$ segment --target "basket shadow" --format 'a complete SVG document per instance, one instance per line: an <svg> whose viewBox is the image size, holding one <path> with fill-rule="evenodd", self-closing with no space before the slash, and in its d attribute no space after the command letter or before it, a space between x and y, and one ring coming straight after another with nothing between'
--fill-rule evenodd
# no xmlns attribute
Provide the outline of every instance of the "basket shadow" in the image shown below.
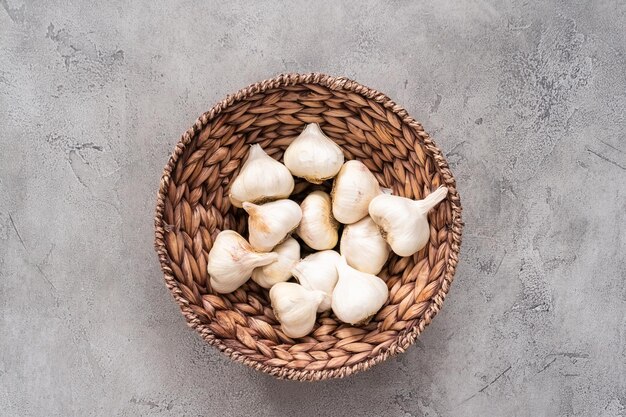
<svg viewBox="0 0 626 417"><path fill-rule="evenodd" d="M366 371L341 379L335 379L313 382L300 382L277 379L268 375L263 375L257 379L260 396L265 391L265 404L268 408L269 415L298 415L303 417L344 414L353 416L370 415L388 415L397 395L396 387L404 385L412 379L405 368L406 360L415 361L414 366L420 367L421 355L418 349L412 347L406 353L399 355L373 367Z"/></svg>

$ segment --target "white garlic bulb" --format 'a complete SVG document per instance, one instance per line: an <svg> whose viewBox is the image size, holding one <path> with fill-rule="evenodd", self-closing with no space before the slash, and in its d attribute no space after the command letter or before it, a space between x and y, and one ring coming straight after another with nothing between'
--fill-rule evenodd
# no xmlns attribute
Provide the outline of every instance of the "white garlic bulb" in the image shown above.
<svg viewBox="0 0 626 417"><path fill-rule="evenodd" d="M330 310L331 301L334 288L338 278L337 271L337 264L341 258L338 253L333 250L326 250L319 252L315 252L298 262L291 272L293 275L305 289L322 291L324 294L324 299L317 310L320 312Z"/></svg>
<svg viewBox="0 0 626 417"><path fill-rule="evenodd" d="M376 178L362 162L356 160L346 161L334 181L332 192L332 211L336 220L344 224L351 224L365 217L368 213L368 206L371 200L382 192Z"/></svg>
<svg viewBox="0 0 626 417"><path fill-rule="evenodd" d="M273 252L278 254L278 260L267 265L255 268L252 272L251 279L264 288L270 288L278 282L284 282L290 279L292 275L292 269L297 264L300 259L300 244L293 238L289 237L285 241L274 248Z"/></svg>
<svg viewBox="0 0 626 417"><path fill-rule="evenodd" d="M332 205L330 196L326 193L322 191L314 191L307 196L302 202L300 206L302 211L302 219L296 231L297 235L311 248L317 250L324 250L333 248L337 245L339 224L334 218L332 214Z"/></svg>
<svg viewBox="0 0 626 417"><path fill-rule="evenodd" d="M345 257L342 256L337 266L339 278L332 295L332 310L339 320L353 325L364 324L373 316L377 313L387 300L388 296L388 289L386 283L381 279L374 275L358 271L347 264Z"/></svg>
<svg viewBox="0 0 626 417"><path fill-rule="evenodd" d="M249 215L248 221L249 239L250 244L256 249L262 251L270 251L278 244L282 242L298 225L302 217L302 212L299 205L293 201L288 199L283 199L259 205L248 202L243 202L243 208Z"/></svg>
<svg viewBox="0 0 626 417"><path fill-rule="evenodd" d="M380 233L379 229L370 216L367 216L357 222L344 227L341 239L340 248L340 254L346 257L347 264L360 271L376 275L381 271L387 260L390 250L389 246Z"/></svg>
<svg viewBox="0 0 626 417"><path fill-rule="evenodd" d="M317 123L312 123L307 125L302 133L289 145L284 154L284 164L294 176L304 178L311 183L320 184L325 180L334 177L339 171L344 162L344 156L340 147L324 134Z"/></svg>
<svg viewBox="0 0 626 417"><path fill-rule="evenodd" d="M272 263L278 259L278 254L274 253L264 253L256 252L245 239L236 232L231 230L224 230L219 233L213 244L208 256L207 271L210 276L210 283L213 290L219 293L229 293L234 291L248 280L254 268Z"/></svg>
<svg viewBox="0 0 626 417"><path fill-rule="evenodd" d="M265 153L259 144L251 145L248 157L241 169L238 175L233 181L230 190L229 198L234 206L241 207L243 202L261 203L287 197L290 195L294 187L294 181L292 176L288 169L282 164Z"/></svg>
<svg viewBox="0 0 626 417"><path fill-rule="evenodd" d="M394 252L401 256L408 256L412 255L424 247L428 242L430 234L429 225L427 216L428 212L446 197L448 191L447 187L440 187L422 200L415 201L404 197L383 194L373 199L369 206L369 213L373 220L379 227L383 236Z"/></svg>
<svg viewBox="0 0 626 417"><path fill-rule="evenodd" d="M285 282L281 282L272 286L269 293L271 304L277 319L281 324L282 331L288 336L292 338L296 338L303 337L310 333L315 324L316 318L316 312L324 297L324 293L320 291L309 290L296 283Z"/></svg>

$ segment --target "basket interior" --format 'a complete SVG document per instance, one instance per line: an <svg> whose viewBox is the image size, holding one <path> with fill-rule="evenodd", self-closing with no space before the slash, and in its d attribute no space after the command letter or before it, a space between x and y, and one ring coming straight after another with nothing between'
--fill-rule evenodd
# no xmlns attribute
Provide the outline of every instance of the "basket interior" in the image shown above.
<svg viewBox="0 0 626 417"><path fill-rule="evenodd" d="M319 123L324 133L341 146L347 159L359 159L372 171L382 186L393 189L393 194L418 199L445 183L449 188L454 184L442 156L435 157L430 149L436 149L417 122L410 124L390 108L356 91L312 82L268 88L260 92L248 91L203 115L183 139L172 158L161 185L162 198L157 209L157 245L168 284L191 326L197 329L206 340L236 359L276 376L297 379L319 379L346 375L364 369L409 345L437 311L451 281L460 237L451 232L455 221L459 223L450 196L429 213L430 240L426 247L411 257L401 258L392 254L379 276L386 281L390 291L388 302L366 326L356 327L341 323L330 312L320 316L310 336L294 340L283 334L268 302L268 291L250 281L232 294L215 294L209 289L206 262L213 240L222 229L233 229L246 236L246 218L244 210L231 206L228 196L229 186L245 160L250 145L257 143L272 157L281 161L284 150L309 122ZM296 201L310 191L311 184L296 180ZM450 268L451 249L454 253L454 263Z"/></svg>

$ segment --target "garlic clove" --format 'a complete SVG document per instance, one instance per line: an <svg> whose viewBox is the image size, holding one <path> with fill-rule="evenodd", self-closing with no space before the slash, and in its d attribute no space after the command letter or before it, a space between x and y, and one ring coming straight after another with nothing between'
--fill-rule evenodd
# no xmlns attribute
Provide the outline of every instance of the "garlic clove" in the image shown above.
<svg viewBox="0 0 626 417"><path fill-rule="evenodd" d="M317 123L312 123L307 125L301 134L289 145L284 154L284 161L285 165L294 176L303 178L312 183L319 184L326 180L334 177L339 171L344 162L344 156L340 147L324 134Z"/></svg>
<svg viewBox="0 0 626 417"><path fill-rule="evenodd" d="M371 200L382 192L376 178L362 162L356 160L346 161L334 181L332 192L332 211L336 220L344 224L349 224L357 222L368 214L368 206Z"/></svg>
<svg viewBox="0 0 626 417"><path fill-rule="evenodd" d="M410 256L422 249L428 242L430 235L427 213L446 197L448 191L447 187L440 187L422 200L415 201L404 197L389 195L379 195L372 200L369 206L369 213L372 219L379 227L383 236L394 252L401 256Z"/></svg>
<svg viewBox="0 0 626 417"><path fill-rule="evenodd" d="M340 248L340 254L346 257L347 264L360 271L376 275L381 271L388 258L390 251L389 246L380 233L379 229L370 216L367 216L357 222L344 227L341 239Z"/></svg>
<svg viewBox="0 0 626 417"><path fill-rule="evenodd" d="M271 287L269 294L273 310L277 319L281 324L281 329L288 337L295 338L303 337L310 333L315 325L316 317L316 312L324 297L324 293L320 291L309 290L295 283L285 282L280 282Z"/></svg>
<svg viewBox="0 0 626 417"><path fill-rule="evenodd" d="M234 291L248 280L254 268L272 263L278 259L278 254L274 253L264 253L256 252L246 240L236 232L231 230L224 230L219 233L213 244L208 256L207 271L209 273L211 288L218 293L229 293Z"/></svg>
<svg viewBox="0 0 626 417"><path fill-rule="evenodd" d="M311 254L300 261L292 270L292 274L302 286L310 290L318 290L324 292L324 298L318 309L319 312L328 311L331 307L332 294L338 278L337 265L340 259L340 255L336 252L331 250L326 250Z"/></svg>
<svg viewBox="0 0 626 417"><path fill-rule="evenodd" d="M289 237L285 241L274 248L273 252L278 254L278 260L267 265L255 268L252 272L251 279L264 288L270 288L278 282L284 282L290 279L292 275L292 269L297 264L300 259L300 244L293 238Z"/></svg>
<svg viewBox="0 0 626 417"><path fill-rule="evenodd" d="M317 250L333 249L337 245L339 223L335 220L332 214L332 204L330 196L326 193L322 191L314 191L307 196L302 202L300 206L302 211L302 219L296 231L297 235L311 248Z"/></svg>
<svg viewBox="0 0 626 417"><path fill-rule="evenodd" d="M377 313L387 300L388 296L388 289L386 283L381 279L374 275L358 271L347 264L345 257L342 256L337 266L339 278L332 295L332 310L339 320L350 324L357 325L366 323L369 319Z"/></svg>
<svg viewBox="0 0 626 417"><path fill-rule="evenodd" d="M234 206L238 207L242 207L243 202L261 203L287 197L290 195L294 187L294 181L292 176L288 169L282 164L271 157L264 152L260 145L256 144L251 146L248 157L237 176L233 181L230 190L229 198Z"/></svg>
<svg viewBox="0 0 626 417"><path fill-rule="evenodd" d="M282 242L298 225L302 217L302 212L299 205L294 201L287 199L283 199L259 205L248 202L243 202L243 208L249 215L248 221L249 237L250 244L256 249L260 251L270 251L278 244Z"/></svg>

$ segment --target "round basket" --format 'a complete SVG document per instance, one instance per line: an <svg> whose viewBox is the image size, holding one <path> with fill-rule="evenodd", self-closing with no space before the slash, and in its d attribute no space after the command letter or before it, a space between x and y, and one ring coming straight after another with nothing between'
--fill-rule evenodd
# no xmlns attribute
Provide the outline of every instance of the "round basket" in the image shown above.
<svg viewBox="0 0 626 417"><path fill-rule="evenodd" d="M155 220L155 245L166 282L188 323L208 342L235 360L279 378L298 380L319 380L344 377L364 370L409 347L441 308L453 278L458 260L462 232L461 205L454 178L443 155L419 123L385 95L346 78L314 74L287 74L251 85L226 98L201 116L182 136L164 170L159 186ZM331 314L320 315L310 336L293 340L283 334L268 301L268 292L251 280L233 293L224 295L211 292L206 267L208 253L217 234L223 229L233 229L245 234L246 220L243 210L231 206L228 196L229 186L246 157L250 144L257 143L271 156L280 161L285 149L307 123L319 123L325 134L341 146L347 159L359 159L373 172L382 186L393 189L393 194L419 199L440 185L449 187L448 197L429 214L430 240L426 247L411 257L391 256L379 276L388 284L390 294L387 302L367 326L355 327L341 323ZM296 189L304 189L307 185L297 181Z"/></svg>

